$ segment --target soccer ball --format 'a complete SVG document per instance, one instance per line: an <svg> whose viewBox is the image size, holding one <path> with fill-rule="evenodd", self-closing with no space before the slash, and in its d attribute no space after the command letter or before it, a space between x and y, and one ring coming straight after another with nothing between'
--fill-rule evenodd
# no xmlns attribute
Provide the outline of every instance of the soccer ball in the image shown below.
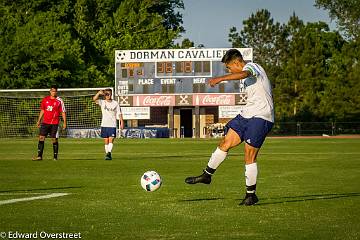
<svg viewBox="0 0 360 240"><path fill-rule="evenodd" d="M157 172L153 171L148 171L144 173L141 178L141 185L143 189L147 191L151 191L151 192L156 190L159 189L162 183L161 177L160 176Z"/></svg>

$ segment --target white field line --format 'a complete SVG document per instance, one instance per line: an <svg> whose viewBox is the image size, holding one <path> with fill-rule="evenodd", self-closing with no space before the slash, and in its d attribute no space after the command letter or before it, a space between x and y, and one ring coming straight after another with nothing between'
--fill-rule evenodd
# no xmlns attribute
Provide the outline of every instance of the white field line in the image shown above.
<svg viewBox="0 0 360 240"><path fill-rule="evenodd" d="M24 192L6 192L4 193L0 193L0 196L6 196L21 195L44 195L47 193L40 193Z"/></svg>
<svg viewBox="0 0 360 240"><path fill-rule="evenodd" d="M2 200L0 201L0 205L10 204L18 202L29 201L44 199L46 199L58 197L69 195L69 193L53 193L51 194L43 195L34 197L20 198L11 199L7 200Z"/></svg>

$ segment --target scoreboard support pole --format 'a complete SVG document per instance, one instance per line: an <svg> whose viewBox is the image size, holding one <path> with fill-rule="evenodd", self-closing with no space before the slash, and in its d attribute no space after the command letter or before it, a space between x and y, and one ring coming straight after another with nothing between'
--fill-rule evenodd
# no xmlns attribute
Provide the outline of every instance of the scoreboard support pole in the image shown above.
<svg viewBox="0 0 360 240"><path fill-rule="evenodd" d="M195 138L200 138L200 108L199 106L195 106Z"/></svg>
<svg viewBox="0 0 360 240"><path fill-rule="evenodd" d="M169 137L172 138L177 137L175 136L174 135L174 110L173 106L169 106L168 111L168 127L170 131L169 133Z"/></svg>

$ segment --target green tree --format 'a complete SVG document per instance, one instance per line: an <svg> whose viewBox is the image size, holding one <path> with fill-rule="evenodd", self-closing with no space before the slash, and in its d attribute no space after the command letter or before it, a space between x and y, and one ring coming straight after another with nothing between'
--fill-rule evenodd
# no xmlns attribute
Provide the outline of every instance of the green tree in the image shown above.
<svg viewBox="0 0 360 240"><path fill-rule="evenodd" d="M319 8L323 8L329 11L330 17L337 20L338 26L351 38L360 38L360 0L317 0L315 5Z"/></svg>
<svg viewBox="0 0 360 240"><path fill-rule="evenodd" d="M340 121L357 121L360 117L360 97L359 93L360 85L360 69L359 64L360 46L353 42L344 44L340 51L337 52L328 63L328 73L329 75L325 82L325 90L323 93L323 100L318 107L331 118L329 119Z"/></svg>
<svg viewBox="0 0 360 240"><path fill-rule="evenodd" d="M299 59L301 65L300 66L299 78L297 82L297 95L298 111L297 113L299 118L311 120L321 119L325 120L329 118L329 113L318 107L324 101L323 96L326 89L326 83L328 80L328 64L336 53L340 51L344 42L339 33L335 32L329 32L329 27L323 21L318 23L309 23L304 27L300 33L301 37L293 41L299 41L303 49ZM309 119L310 116L313 119Z"/></svg>
<svg viewBox="0 0 360 240"><path fill-rule="evenodd" d="M184 49L194 47L194 42L187 38L186 38L182 40L181 44L177 43L175 46L175 48L179 48Z"/></svg>
<svg viewBox="0 0 360 240"><path fill-rule="evenodd" d="M299 60L300 56L303 51L302 42L293 40L301 38L301 31L304 27L304 23L293 13L288 22L281 29L276 46L277 58L278 62L275 68L270 66L269 68L272 69L270 77L274 83L274 100L276 103L276 118L280 120L286 120L293 119L297 111L297 102L298 95L297 86L300 79L300 67L301 65Z"/></svg>
<svg viewBox="0 0 360 240"><path fill-rule="evenodd" d="M194 42L187 38L186 38L182 41L181 48L189 48L194 47Z"/></svg>
<svg viewBox="0 0 360 240"><path fill-rule="evenodd" d="M233 47L252 47L254 51L254 61L255 61L263 65L270 64L274 63L275 59L274 55L275 51L275 44L276 40L279 35L281 27L279 23L274 23L274 22L269 11L265 9L262 9L251 15L248 19L243 21L244 29L240 31L240 34L236 32L235 26L230 29L229 40L232 44Z"/></svg>
<svg viewBox="0 0 360 240"><path fill-rule="evenodd" d="M37 0L27 1L21 0L19 1L0 1L0 18L1 22L0 31L0 77L0 88L34 88L47 86L51 83L56 83L61 87L85 87L108 86L113 85L114 73L114 49L170 48L174 46L173 42L183 30L181 15L175 10L183 7L182 0L137 0L69 0L55 1Z"/></svg>
<svg viewBox="0 0 360 240"><path fill-rule="evenodd" d="M347 42L345 42L340 51L336 52L332 59L328 62L329 76L326 82L326 90L324 93L324 101L322 104L322 108L326 110L334 119L353 120L358 120L360 117L360 98L358 93L360 88L359 82L360 82L360 26L360 0L316 0L316 6L328 10L331 18L336 20L339 27L345 34L347 38Z"/></svg>
<svg viewBox="0 0 360 240"><path fill-rule="evenodd" d="M0 42L1 46L0 57L0 75L1 77L0 88L38 88L47 87L52 83L58 83L60 87L67 86L72 86L73 82L81 81L79 74L84 66L84 62L82 58L83 51L78 40L72 37L69 30L70 26L60 21L61 15L56 13L60 7L56 7L55 11L49 11L34 13L35 9L39 8L40 2L34 2L32 6L16 8L15 4L8 6L1 5L1 9L8 14L1 16L1 31Z"/></svg>

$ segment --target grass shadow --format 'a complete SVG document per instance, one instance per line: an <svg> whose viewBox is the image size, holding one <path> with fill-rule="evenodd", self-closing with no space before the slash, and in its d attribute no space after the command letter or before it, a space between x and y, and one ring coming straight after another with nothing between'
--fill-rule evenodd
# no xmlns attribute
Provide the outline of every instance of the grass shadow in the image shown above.
<svg viewBox="0 0 360 240"><path fill-rule="evenodd" d="M145 159L143 160L150 159L154 159L156 156L156 159L163 160L168 160L172 159L181 160L191 160L195 158L202 158L206 159L210 156L209 155L203 154L198 154L180 155L161 155L161 154L157 156L149 155L151 156L141 156L141 159ZM129 155L121 157L122 159L129 160L134 160L134 156Z"/></svg>
<svg viewBox="0 0 360 240"><path fill-rule="evenodd" d="M66 161L67 160L84 161L93 161L104 160L104 157L102 156L98 158L94 157L88 158L87 157L79 158L63 159Z"/></svg>
<svg viewBox="0 0 360 240"><path fill-rule="evenodd" d="M267 205L280 204L297 202L312 201L327 200L343 198L360 197L360 193L352 192L354 193L340 193L320 194L316 194L297 196L288 196L284 197L268 198L264 198L260 200L266 202L261 202L255 205ZM240 200L242 199L237 199Z"/></svg>
<svg viewBox="0 0 360 240"><path fill-rule="evenodd" d="M269 198L260 198L261 202L256 204L255 206L269 205L278 204L290 203L299 202L312 201L327 200L345 198L356 197L360 197L360 193L354 192L350 193L340 193L318 194L312 194L308 195L292 196L279 197ZM192 202L211 201L222 200L226 198L218 197L214 197L212 198L203 198L187 199L179 200L179 202ZM243 199L237 199L236 200L240 201Z"/></svg>
<svg viewBox="0 0 360 240"><path fill-rule="evenodd" d="M221 198L215 197L217 198L205 198L189 199L179 200L179 202L193 202L204 201L208 201L221 200L225 198Z"/></svg>

